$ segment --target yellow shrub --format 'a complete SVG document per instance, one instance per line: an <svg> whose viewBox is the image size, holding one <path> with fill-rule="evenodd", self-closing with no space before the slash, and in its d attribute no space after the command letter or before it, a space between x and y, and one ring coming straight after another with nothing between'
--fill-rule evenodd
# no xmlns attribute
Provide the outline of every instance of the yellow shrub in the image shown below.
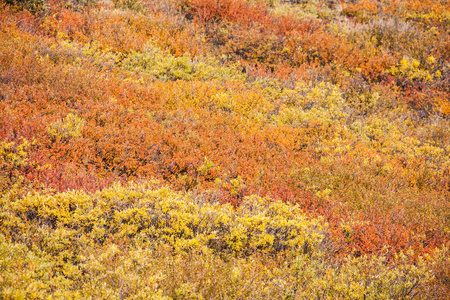
<svg viewBox="0 0 450 300"><path fill-rule="evenodd" d="M66 117L51 124L47 126L47 133L52 136L55 140L60 141L67 141L71 138L81 136L85 121L81 118L71 113L69 113Z"/></svg>
<svg viewBox="0 0 450 300"><path fill-rule="evenodd" d="M228 204L213 203L194 195L175 192L167 188L161 188L156 181L126 186L118 184L93 194L75 191L57 194L49 192L2 200L0 207L0 297L7 299L42 299L46 297L66 299L88 298L105 299L125 297L130 298L168 299L175 298L209 299L213 297L248 298L254 299L283 298L309 299L321 295L326 299L387 299L407 297L415 293L419 286L433 279L428 263L421 259L415 262L413 253L399 254L391 265L384 256L347 257L340 260L328 252L323 243L329 227L320 219L307 218L298 207L256 196L248 197L236 210Z"/></svg>

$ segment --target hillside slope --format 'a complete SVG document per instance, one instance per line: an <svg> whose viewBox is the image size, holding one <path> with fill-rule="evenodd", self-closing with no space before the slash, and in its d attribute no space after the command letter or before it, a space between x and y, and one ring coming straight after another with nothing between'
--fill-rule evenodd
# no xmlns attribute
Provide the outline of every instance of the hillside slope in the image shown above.
<svg viewBox="0 0 450 300"><path fill-rule="evenodd" d="M301 1L283 4L276 1L210 0L25 1L5 0L0 5L0 251L4 254L0 264L0 298L134 297L209 298L381 299L446 298L450 291L450 265L448 248L450 239L450 7L447 1Z"/></svg>

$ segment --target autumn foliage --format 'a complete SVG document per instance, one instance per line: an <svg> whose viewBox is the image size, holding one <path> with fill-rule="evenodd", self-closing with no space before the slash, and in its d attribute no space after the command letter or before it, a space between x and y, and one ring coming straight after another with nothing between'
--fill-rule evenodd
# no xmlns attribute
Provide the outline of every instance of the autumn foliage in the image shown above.
<svg viewBox="0 0 450 300"><path fill-rule="evenodd" d="M2 1L0 9L0 299L90 297L103 281L107 287L98 297L140 297L193 299L212 298L379 299L446 299L450 291L448 248L450 240L450 9L448 1L320 1L228 0ZM166 277L144 265L165 269ZM133 274L129 278L122 272L125 267ZM213 294L214 283L219 287L218 295Z"/></svg>

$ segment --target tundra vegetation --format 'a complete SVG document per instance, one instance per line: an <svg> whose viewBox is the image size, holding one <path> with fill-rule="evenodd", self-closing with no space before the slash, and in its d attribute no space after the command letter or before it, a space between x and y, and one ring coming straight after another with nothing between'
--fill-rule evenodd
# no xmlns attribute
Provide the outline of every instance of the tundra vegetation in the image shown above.
<svg viewBox="0 0 450 300"><path fill-rule="evenodd" d="M0 299L450 299L450 2L442 0L301 0L295 1L261 0L0 0Z"/></svg>

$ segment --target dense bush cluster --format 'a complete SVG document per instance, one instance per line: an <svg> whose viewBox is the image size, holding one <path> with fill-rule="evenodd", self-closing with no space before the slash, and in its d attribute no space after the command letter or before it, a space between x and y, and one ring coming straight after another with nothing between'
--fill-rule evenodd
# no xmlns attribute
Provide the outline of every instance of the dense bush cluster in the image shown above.
<svg viewBox="0 0 450 300"><path fill-rule="evenodd" d="M320 219L308 219L298 207L255 196L249 197L236 210L229 204L222 204L191 194L177 193L154 182L144 184L116 185L91 195L77 191L62 193L41 193L2 200L0 236L0 258L2 297L6 299L79 298L93 297L98 298L203 299L210 298L217 299L242 297L251 298L310 298L319 295L349 299L375 298L386 299L414 297L422 287L433 279L432 271L422 257L414 259L411 253L399 253L395 258L395 265L386 261L386 255L353 257L347 256L337 259L328 252L332 247L327 224Z"/></svg>
<svg viewBox="0 0 450 300"><path fill-rule="evenodd" d="M450 237L450 7L448 1L385 0L331 1L224 0L4 1L0 3L0 298L79 298L187 298L402 299L417 298L446 299L450 291L450 263L448 256Z"/></svg>

